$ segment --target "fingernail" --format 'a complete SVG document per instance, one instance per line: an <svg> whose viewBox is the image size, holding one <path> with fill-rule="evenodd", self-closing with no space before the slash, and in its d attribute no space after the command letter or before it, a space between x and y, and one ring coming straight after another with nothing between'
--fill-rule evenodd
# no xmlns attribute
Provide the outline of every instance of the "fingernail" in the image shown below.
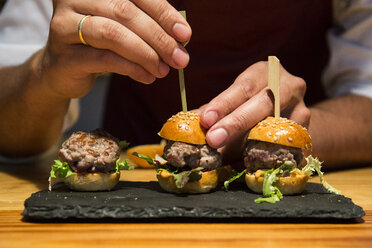
<svg viewBox="0 0 372 248"><path fill-rule="evenodd" d="M216 123L218 119L218 115L216 111L209 111L204 114L204 121L208 126L208 128L212 126Z"/></svg>
<svg viewBox="0 0 372 248"><path fill-rule="evenodd" d="M168 65L161 61L160 61L158 69L159 73L162 77L166 76L168 74L170 69Z"/></svg>
<svg viewBox="0 0 372 248"><path fill-rule="evenodd" d="M142 81L143 83L148 84L152 84L156 79L154 76L150 75L145 75L144 77L143 75Z"/></svg>
<svg viewBox="0 0 372 248"><path fill-rule="evenodd" d="M188 64L189 60L189 55L185 52L179 48L178 47L174 49L172 56L172 58L174 62L177 66L184 67Z"/></svg>
<svg viewBox="0 0 372 248"><path fill-rule="evenodd" d="M189 28L185 25L184 24L176 23L173 27L173 32L177 39L178 40L183 42L188 40L190 36L191 32Z"/></svg>
<svg viewBox="0 0 372 248"><path fill-rule="evenodd" d="M208 135L208 143L213 147L218 148L223 146L227 139L228 135L228 134L226 130L222 128L218 128L218 129L211 131Z"/></svg>

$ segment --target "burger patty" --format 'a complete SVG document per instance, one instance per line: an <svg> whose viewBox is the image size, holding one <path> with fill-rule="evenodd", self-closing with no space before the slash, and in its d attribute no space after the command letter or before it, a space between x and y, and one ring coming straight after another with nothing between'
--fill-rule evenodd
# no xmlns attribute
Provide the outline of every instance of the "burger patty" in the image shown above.
<svg viewBox="0 0 372 248"><path fill-rule="evenodd" d="M265 142L261 141L249 140L244 152L244 162L245 166L248 170L252 172L261 169L267 169L276 168L283 164L286 161L290 161L296 165L300 165L303 158L303 154L301 149L299 148L290 147L272 143Z"/></svg>
<svg viewBox="0 0 372 248"><path fill-rule="evenodd" d="M179 142L168 141L164 149L164 156L167 161L172 165L176 167L183 167L187 166L191 168L203 167L205 169L212 170L217 168L221 166L222 162L220 153L218 153L216 149L214 149L207 145L192 145L187 143Z"/></svg>
<svg viewBox="0 0 372 248"><path fill-rule="evenodd" d="M115 167L116 161L119 157L120 153L119 141L104 130L100 129L97 129L92 131L86 132L79 131L72 134L62 145L62 147L59 151L58 155L61 161L67 162L74 171L78 173L103 172L103 173L112 171Z"/></svg>

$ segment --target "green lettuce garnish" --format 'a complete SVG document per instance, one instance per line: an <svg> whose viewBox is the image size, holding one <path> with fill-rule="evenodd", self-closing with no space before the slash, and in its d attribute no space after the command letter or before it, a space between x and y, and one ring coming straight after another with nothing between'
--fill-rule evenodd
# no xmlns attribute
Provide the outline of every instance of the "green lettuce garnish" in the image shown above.
<svg viewBox="0 0 372 248"><path fill-rule="evenodd" d="M263 197L259 198L255 200L256 203L260 203L265 202L274 203L281 200L283 196L279 189L273 185L278 179L277 174L289 173L296 168L292 162L286 161L283 165L278 168L274 170L272 169L264 172L261 176L264 176L263 187ZM300 171L306 175L306 176L311 177L315 171L319 175L321 184L330 192L335 194L339 194L342 192L336 189L326 182L324 178L324 174L321 170L321 164L324 162L320 162L317 158L313 158L311 155L305 158L307 163L305 167Z"/></svg>
<svg viewBox="0 0 372 248"><path fill-rule="evenodd" d="M321 164L324 162L320 162L317 158L313 158L311 155L306 158L305 158L307 163L305 167L302 170L303 173L309 177L314 173L312 172L317 172L317 173L319 176L321 184L330 192L336 194L341 194L341 191L336 189L327 182L326 182L324 178L324 174L321 170Z"/></svg>
<svg viewBox="0 0 372 248"><path fill-rule="evenodd" d="M55 160L54 159L54 163L52 166L50 174L50 178L62 178L62 179L70 176L76 173L70 168L70 167L67 162L63 162L59 159Z"/></svg>
<svg viewBox="0 0 372 248"><path fill-rule="evenodd" d="M71 168L68 164L67 162L63 162L59 159L55 160L54 159L54 163L52 166L50 173L50 178L54 178L52 179L58 178L63 179L68 177L76 173ZM132 170L135 168L134 167L127 165L130 163L126 160L122 161L121 162L120 159L116 160L115 168L115 172L118 173L122 170Z"/></svg>
<svg viewBox="0 0 372 248"><path fill-rule="evenodd" d="M197 168L191 170L183 171L179 173L174 172L170 172L173 176L175 180L176 187L179 188L183 188L186 184L188 182L195 182L201 179L201 170L203 170L202 166ZM168 171L169 173L169 170Z"/></svg>
<svg viewBox="0 0 372 248"><path fill-rule="evenodd" d="M133 170L134 168L133 166L129 166L129 161L127 160L120 161L120 159L118 159L117 161L116 159L115 171L116 173L120 173L120 170Z"/></svg>
<svg viewBox="0 0 372 248"><path fill-rule="evenodd" d="M280 201L283 197L282 193L280 191L277 187L273 185L278 179L277 174L281 174L286 173L292 171L295 167L293 163L289 161L285 161L281 166L276 169L271 169L267 171L263 172L261 176L264 176L263 185L263 197L261 197L255 200L255 203L260 203L265 202L274 203Z"/></svg>
<svg viewBox="0 0 372 248"><path fill-rule="evenodd" d="M157 165L158 167L159 163L157 163L155 159L154 159L149 156L137 153L138 152L134 152L131 154L137 157L145 160L145 162L146 160L148 164L151 165L155 166L157 169Z"/></svg>
<svg viewBox="0 0 372 248"><path fill-rule="evenodd" d="M146 155L140 154L136 152L134 152L131 154L137 157L145 160L150 165L156 166L155 167L158 172L161 169L167 169L163 166L168 162L165 159L160 156L156 155L155 159L152 158Z"/></svg>
<svg viewBox="0 0 372 248"><path fill-rule="evenodd" d="M130 145L130 143L124 140L122 141L120 141L119 144L120 149L122 150L126 148Z"/></svg>
<svg viewBox="0 0 372 248"><path fill-rule="evenodd" d="M231 177L227 180L224 182L224 186L222 187L226 190L224 191L228 191L228 190L230 183L231 183L236 180L240 178L241 176L245 174L246 170L244 170L241 172L237 172L237 171L233 169L231 173Z"/></svg>
<svg viewBox="0 0 372 248"><path fill-rule="evenodd" d="M201 172L204 168L200 167L190 170L179 172L178 173L178 168L176 171L172 171L168 168L163 165L167 162L167 161L163 159L163 158L159 156L158 159L154 159L148 156L135 152L131 155L137 156L137 157L145 160L151 165L155 166L157 171L158 172L162 170L165 170L169 172L174 177L175 183L177 188L183 188L187 182L195 182L201 179Z"/></svg>

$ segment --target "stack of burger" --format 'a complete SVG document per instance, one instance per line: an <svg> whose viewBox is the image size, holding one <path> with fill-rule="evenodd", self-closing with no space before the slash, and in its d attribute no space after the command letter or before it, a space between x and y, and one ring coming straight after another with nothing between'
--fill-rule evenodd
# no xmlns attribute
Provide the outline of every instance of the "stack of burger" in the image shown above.
<svg viewBox="0 0 372 248"><path fill-rule="evenodd" d="M245 182L249 189L257 193L263 193L263 197L256 200L257 203L266 202L274 203L280 200L283 195L291 195L303 193L308 180L313 172L317 172L324 187L331 192L336 193L341 193L329 185L324 179L321 170L321 162L317 159L312 157L311 155L304 159L304 150L311 151L312 147L310 136L305 128L293 121L285 118L280 118L268 117L253 127L249 133L245 150L243 156L246 169L225 183L225 189L234 180L245 174ZM304 161L308 162L304 167Z"/></svg>
<svg viewBox="0 0 372 248"><path fill-rule="evenodd" d="M200 117L197 113L191 112L180 112L167 120L158 134L167 141L164 151L163 157L158 156L154 159L138 154L134 154L146 160L157 167L157 177L160 185L165 191L173 193L205 193L210 191L216 187L220 176L224 170L221 166L222 165L220 152L206 144L205 136L206 132L202 127L200 123Z"/></svg>
<svg viewBox="0 0 372 248"><path fill-rule="evenodd" d="M113 189L119 181L120 177L120 170L129 170L134 168L128 166L127 160L121 161L119 158L121 149L128 144L120 141L102 129L97 129L92 131L86 132L81 131L73 133L63 144L58 154L58 158L52 166L49 180L50 184L49 189L52 190L53 184L62 181L72 190L81 191L103 191Z"/></svg>

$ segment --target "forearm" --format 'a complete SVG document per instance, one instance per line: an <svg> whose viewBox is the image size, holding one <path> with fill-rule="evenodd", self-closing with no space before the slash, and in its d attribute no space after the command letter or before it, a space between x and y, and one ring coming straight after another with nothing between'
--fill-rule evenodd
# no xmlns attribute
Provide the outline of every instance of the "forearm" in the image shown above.
<svg viewBox="0 0 372 248"><path fill-rule="evenodd" d="M312 138L313 148L313 154L321 159L325 161L325 169L336 168L340 168L357 164L372 162L372 100L365 97L354 95L348 95L319 103L311 108L311 116L309 130Z"/></svg>
<svg viewBox="0 0 372 248"><path fill-rule="evenodd" d="M1 91L0 96L0 114L1 118L0 127L0 154L12 156L26 156L36 154L46 150L56 142L60 136L64 117L68 108L69 99L59 97L53 94L46 84L42 82L40 66L43 51L40 51L23 64L19 66L0 69L0 87Z"/></svg>

